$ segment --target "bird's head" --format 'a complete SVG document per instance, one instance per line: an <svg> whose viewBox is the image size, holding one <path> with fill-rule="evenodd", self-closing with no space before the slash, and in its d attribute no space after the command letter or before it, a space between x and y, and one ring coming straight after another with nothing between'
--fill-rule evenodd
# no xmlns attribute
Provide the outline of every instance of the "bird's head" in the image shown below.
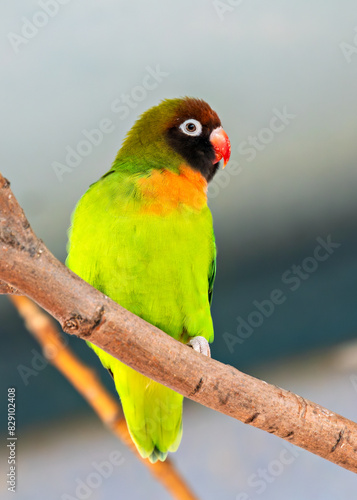
<svg viewBox="0 0 357 500"><path fill-rule="evenodd" d="M204 100L186 97L175 99L166 99L156 106L151 108L142 115L131 129L118 155L117 160L129 155L134 151L138 154L142 163L151 168L162 168L178 170L182 162L201 174L208 182L212 179L218 168L222 159L224 167L229 160L231 149L229 138L223 129L218 116Z"/></svg>

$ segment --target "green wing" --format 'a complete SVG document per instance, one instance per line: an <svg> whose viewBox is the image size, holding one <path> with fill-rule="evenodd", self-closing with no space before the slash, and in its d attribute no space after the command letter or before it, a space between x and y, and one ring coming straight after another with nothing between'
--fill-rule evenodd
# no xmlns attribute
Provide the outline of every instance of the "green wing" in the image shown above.
<svg viewBox="0 0 357 500"><path fill-rule="evenodd" d="M214 283L216 275L216 247L214 244L214 257L211 264L209 271L208 282L208 296L210 306L212 304L213 292ZM213 235L213 241L214 239L214 233Z"/></svg>

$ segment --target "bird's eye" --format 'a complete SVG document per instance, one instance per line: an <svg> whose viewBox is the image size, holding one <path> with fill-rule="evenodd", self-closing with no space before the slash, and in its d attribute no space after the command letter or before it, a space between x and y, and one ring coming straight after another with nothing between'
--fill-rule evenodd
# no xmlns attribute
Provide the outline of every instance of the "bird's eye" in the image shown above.
<svg viewBox="0 0 357 500"><path fill-rule="evenodd" d="M200 135L202 130L202 126L200 122L198 120L192 119L188 119L180 125L180 129L186 134L192 136L198 136Z"/></svg>

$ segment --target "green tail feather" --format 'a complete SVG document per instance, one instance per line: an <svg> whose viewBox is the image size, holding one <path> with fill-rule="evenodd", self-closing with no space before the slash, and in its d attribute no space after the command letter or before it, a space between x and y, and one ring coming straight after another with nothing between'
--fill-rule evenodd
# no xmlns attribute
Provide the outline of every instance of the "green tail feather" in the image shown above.
<svg viewBox="0 0 357 500"><path fill-rule="evenodd" d="M182 435L182 408L183 396L137 372L88 342L89 346L96 352L104 366L112 372L116 388L120 396L124 413L130 434L141 456L149 459L153 464L158 460L164 461L168 453L176 451L180 443Z"/></svg>

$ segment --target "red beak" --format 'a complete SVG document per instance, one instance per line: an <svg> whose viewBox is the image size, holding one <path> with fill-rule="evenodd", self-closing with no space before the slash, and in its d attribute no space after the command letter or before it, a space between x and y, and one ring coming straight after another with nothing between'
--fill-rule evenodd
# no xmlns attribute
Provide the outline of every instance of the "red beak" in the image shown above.
<svg viewBox="0 0 357 500"><path fill-rule="evenodd" d="M215 151L216 156L213 163L218 163L222 158L224 162L223 167L224 168L229 160L231 152L231 145L228 137L226 133L221 126L212 131L210 137L210 141Z"/></svg>

